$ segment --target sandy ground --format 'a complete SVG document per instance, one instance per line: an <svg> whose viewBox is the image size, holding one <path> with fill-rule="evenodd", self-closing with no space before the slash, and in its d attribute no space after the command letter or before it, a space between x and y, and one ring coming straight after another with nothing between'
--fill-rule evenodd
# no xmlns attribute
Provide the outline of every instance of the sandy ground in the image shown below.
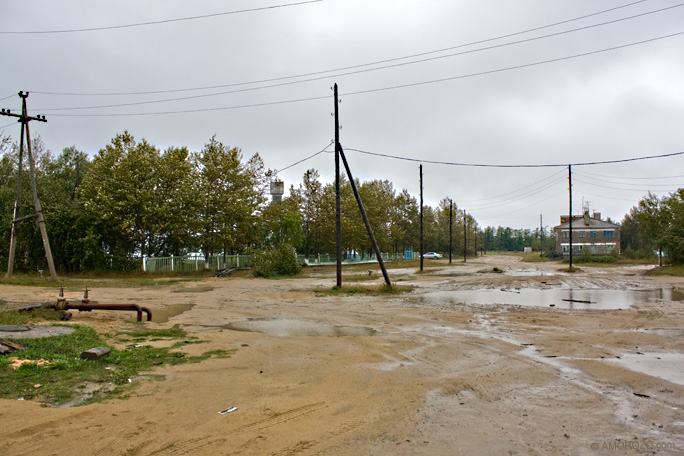
<svg viewBox="0 0 684 456"><path fill-rule="evenodd" d="M517 258L491 255L449 267L445 260L425 262L431 273L418 275L412 270L390 270L392 281L416 287L411 294L333 297L316 291L331 288L335 276L323 273L311 279L275 280L225 278L156 288L91 290L91 299L103 302L136 302L159 314L173 304L193 304L192 308L163 323L147 323L151 328L181 327L207 342L185 346L186 353L196 354L215 349L237 349L233 357L159 369L133 380L138 384L129 399L72 408L46 408L35 402L0 400L0 455L243 455L533 455L684 454L684 303L675 288L684 289L682 278L645 278L643 267L607 269L586 268L573 276L558 272L559 265L519 263ZM543 301L536 306L466 303L459 295L484 289L513 297L528 290L620 290L636 300L622 309L594 310L591 304L569 309ZM133 313L99 311L75 314L71 323L90 325L105 332L128 326ZM36 300L36 289L0 286L6 300ZM54 291L45 291L43 299L54 299ZM227 414L217 413L231 406L238 410ZM486 272L496 266L506 273ZM375 270L373 280L379 283L381 276Z"/></svg>

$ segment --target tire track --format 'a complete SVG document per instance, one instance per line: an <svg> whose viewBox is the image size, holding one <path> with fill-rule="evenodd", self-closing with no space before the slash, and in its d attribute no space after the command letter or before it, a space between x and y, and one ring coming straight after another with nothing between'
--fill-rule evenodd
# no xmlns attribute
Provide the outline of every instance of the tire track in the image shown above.
<svg viewBox="0 0 684 456"><path fill-rule="evenodd" d="M239 427L232 431L237 434L254 430L259 431L300 419L308 415L317 411L328 407L327 402L317 402L275 414L264 419Z"/></svg>

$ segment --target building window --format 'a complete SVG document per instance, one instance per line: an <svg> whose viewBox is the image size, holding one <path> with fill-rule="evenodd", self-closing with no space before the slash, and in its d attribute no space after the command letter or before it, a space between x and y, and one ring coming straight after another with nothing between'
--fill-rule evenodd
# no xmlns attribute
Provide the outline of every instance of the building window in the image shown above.
<svg viewBox="0 0 684 456"><path fill-rule="evenodd" d="M603 232L604 236L604 238L613 238L614 236L614 231L612 230L607 230Z"/></svg>
<svg viewBox="0 0 684 456"><path fill-rule="evenodd" d="M581 238L585 238L586 236L586 231L580 231L579 233L579 237Z"/></svg>
<svg viewBox="0 0 684 456"><path fill-rule="evenodd" d="M593 238L597 238L597 231L591 231L590 233L590 237Z"/></svg>
<svg viewBox="0 0 684 456"><path fill-rule="evenodd" d="M563 231L562 234L562 238L566 239L569 238L569 232L567 231Z"/></svg>

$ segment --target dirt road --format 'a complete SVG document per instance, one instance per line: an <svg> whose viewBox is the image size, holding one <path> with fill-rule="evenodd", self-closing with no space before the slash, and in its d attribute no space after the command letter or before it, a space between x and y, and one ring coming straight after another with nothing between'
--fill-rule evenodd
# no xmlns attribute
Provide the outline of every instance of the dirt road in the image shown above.
<svg viewBox="0 0 684 456"><path fill-rule="evenodd" d="M221 279L157 288L92 290L91 298L106 302L137 302L159 313L172 304L192 304L192 308L163 323L150 323L151 328L178 326L208 342L183 348L192 355L215 349L237 349L233 357L155 370L156 379L141 375L130 399L70 408L44 408L32 402L0 400L0 455L233 455L533 455L684 454L684 304L681 293L684 279L644 277L644 267L592 268L570 275L558 272L558 264L526 264L513 257L490 255L450 267L445 260L426 262L430 273L417 275L414 270L390 270L393 282L415 286L412 293L383 296L331 296L321 292L335 283L329 272L293 280ZM106 332L121 327L133 314L110 312L75 313L72 323L89 325ZM36 292L27 288L2 286L2 292L17 299ZM596 300L590 304L561 300L570 289L574 300ZM233 413L218 414L229 407L238 407ZM376 270L372 281L382 282Z"/></svg>

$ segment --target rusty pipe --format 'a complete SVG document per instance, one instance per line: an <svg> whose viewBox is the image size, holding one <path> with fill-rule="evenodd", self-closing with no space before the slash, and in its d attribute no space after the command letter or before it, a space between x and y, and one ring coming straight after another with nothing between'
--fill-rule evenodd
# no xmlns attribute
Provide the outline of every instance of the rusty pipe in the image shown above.
<svg viewBox="0 0 684 456"><path fill-rule="evenodd" d="M147 321L151 321L152 317L151 311L147 307L142 307L136 304L102 304L98 303L94 304L89 302L83 302L80 304L73 304L66 302L63 310L77 310L81 311L104 310L127 311L137 311L137 321L142 321L142 313L145 312L147 316Z"/></svg>
<svg viewBox="0 0 684 456"><path fill-rule="evenodd" d="M150 309L136 304L109 304L91 303L88 294L88 289L86 286L83 298L80 304L71 304L65 299L62 285L60 287L59 297L56 304L54 304L48 306L62 311L71 310L85 311L100 310L133 311L137 312L137 321L142 321L142 313L145 312L147 316L147 321L151 321L152 317Z"/></svg>

